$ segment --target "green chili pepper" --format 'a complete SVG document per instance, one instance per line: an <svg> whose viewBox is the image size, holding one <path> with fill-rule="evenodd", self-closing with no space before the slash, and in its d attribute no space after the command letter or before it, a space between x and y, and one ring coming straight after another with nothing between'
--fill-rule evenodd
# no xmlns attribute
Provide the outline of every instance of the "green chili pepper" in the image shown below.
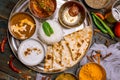
<svg viewBox="0 0 120 80"><path fill-rule="evenodd" d="M44 31L46 35L50 37L50 35L54 33L54 32L49 23L47 22L43 22L42 26Z"/></svg>
<svg viewBox="0 0 120 80"><path fill-rule="evenodd" d="M46 26L48 26L48 28L51 34L55 33L54 32L49 23L47 22L45 22Z"/></svg>
<svg viewBox="0 0 120 80"><path fill-rule="evenodd" d="M97 16L96 15L96 14L92 12L91 14L97 19L95 20L97 20L103 25L104 29L108 31L108 33L111 37L112 38L116 37L115 36L114 34L108 25L102 20Z"/></svg>
<svg viewBox="0 0 120 80"><path fill-rule="evenodd" d="M105 34L109 32L103 28L102 25L99 24L94 16L92 15L93 20L95 24L97 27L98 28L104 33L105 33Z"/></svg>

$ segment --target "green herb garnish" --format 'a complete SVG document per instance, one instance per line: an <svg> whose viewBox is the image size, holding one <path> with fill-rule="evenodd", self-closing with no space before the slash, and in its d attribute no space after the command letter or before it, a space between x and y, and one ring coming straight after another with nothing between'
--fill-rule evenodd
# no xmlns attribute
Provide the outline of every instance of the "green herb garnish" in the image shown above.
<svg viewBox="0 0 120 80"><path fill-rule="evenodd" d="M43 22L42 26L45 34L50 37L54 32L49 23L45 21L46 22Z"/></svg>

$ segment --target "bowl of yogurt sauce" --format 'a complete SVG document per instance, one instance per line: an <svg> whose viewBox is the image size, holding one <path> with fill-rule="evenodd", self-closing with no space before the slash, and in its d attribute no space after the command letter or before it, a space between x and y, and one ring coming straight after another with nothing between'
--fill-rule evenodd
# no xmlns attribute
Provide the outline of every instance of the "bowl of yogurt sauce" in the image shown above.
<svg viewBox="0 0 120 80"><path fill-rule="evenodd" d="M44 52L45 54L44 49L44 48L42 44L38 41L34 39L28 39L22 42L21 43L18 49L18 57L20 61L24 64L28 66L35 66L39 64L43 61L44 57Z"/></svg>
<svg viewBox="0 0 120 80"><path fill-rule="evenodd" d="M67 28L71 28L79 26L82 24L85 18L85 9L83 5L81 5L83 4L77 1L69 1L65 2L61 7L60 6L59 13L58 17L59 15L58 19L61 25Z"/></svg>

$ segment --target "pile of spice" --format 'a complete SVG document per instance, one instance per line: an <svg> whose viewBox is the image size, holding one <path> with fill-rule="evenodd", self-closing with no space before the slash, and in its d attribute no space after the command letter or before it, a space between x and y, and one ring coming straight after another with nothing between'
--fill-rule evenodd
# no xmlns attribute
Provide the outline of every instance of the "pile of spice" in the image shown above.
<svg viewBox="0 0 120 80"><path fill-rule="evenodd" d="M107 80L118 80L120 78L119 73L120 75L120 42L117 42L119 43L108 45L110 46L105 46L104 44L100 44L94 43L91 47L87 53L87 55L85 55L90 57L88 58L90 58L92 59L90 59L86 58L88 57L84 57L80 63L81 66L86 64L87 63L91 60L94 60L96 63L96 59L95 61L94 57L91 58L91 55L92 56L97 55L96 51L100 51L100 63L104 68L106 72L106 74ZM98 74L97 72L96 74ZM82 80L81 78L80 80ZM97 80L99 80L98 78Z"/></svg>
<svg viewBox="0 0 120 80"><path fill-rule="evenodd" d="M89 63L85 65L81 68L79 75L79 80L106 80L106 75L105 71L101 66L96 63Z"/></svg>

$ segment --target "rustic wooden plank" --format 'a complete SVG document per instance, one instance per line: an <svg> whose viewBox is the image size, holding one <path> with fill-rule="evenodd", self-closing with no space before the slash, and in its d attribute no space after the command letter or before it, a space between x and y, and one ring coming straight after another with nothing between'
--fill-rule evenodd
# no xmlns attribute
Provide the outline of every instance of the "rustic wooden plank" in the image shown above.
<svg viewBox="0 0 120 80"><path fill-rule="evenodd" d="M0 0L0 17L5 18L5 19L9 18L9 15L11 11L15 5L19 0Z"/></svg>
<svg viewBox="0 0 120 80"><path fill-rule="evenodd" d="M0 72L0 80L17 80L17 79L1 71Z"/></svg>
<svg viewBox="0 0 120 80"><path fill-rule="evenodd" d="M5 76L7 74L9 74L11 76L15 77L17 79L24 79L25 77L25 75L30 75L32 77L31 80L35 80L36 72L32 71L22 64L19 60L15 59L14 64L15 66L21 70L22 70L23 73L19 74L15 72L10 69L8 64L7 63L9 60L9 56L12 55L13 55L13 54L9 46L8 41L7 44L5 46L5 52L3 53L0 52L0 71L4 72L4 73L0 73ZM5 36L6 38L7 33L6 35L7 31L7 20L9 17L9 15L13 7L14 7L18 0L0 0L0 43ZM6 79L6 76L5 79L3 78L3 80L7 80L9 79ZM2 77L1 74L0 76ZM6 74L4 74L5 72ZM1 80L2 78L0 79Z"/></svg>
<svg viewBox="0 0 120 80"><path fill-rule="evenodd" d="M32 79L30 80L34 80L36 75L36 72L32 71L29 70L31 69L29 69L20 62L19 60L15 59L13 63L14 63L14 64L18 69L22 70L23 73L19 74L15 72L14 72L10 69L8 64L7 63L9 60L10 59L9 56L12 55L14 56L13 53L10 48L8 42L7 43L5 46L5 52L3 53L0 52L0 71L4 71L3 72L8 74L18 79L23 79L24 77L24 75L28 75L32 77ZM0 43L5 36L6 38L7 33L6 35L7 31L7 20L4 20L0 19Z"/></svg>

